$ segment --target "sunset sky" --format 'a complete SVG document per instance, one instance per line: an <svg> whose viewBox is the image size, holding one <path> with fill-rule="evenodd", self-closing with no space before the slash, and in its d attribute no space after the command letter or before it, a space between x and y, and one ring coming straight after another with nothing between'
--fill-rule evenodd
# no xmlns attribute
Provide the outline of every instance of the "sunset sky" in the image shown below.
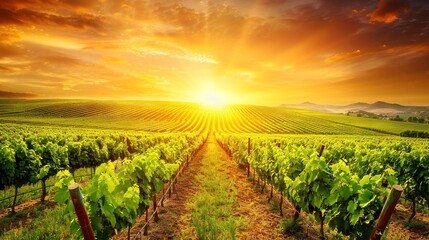
<svg viewBox="0 0 429 240"><path fill-rule="evenodd" d="M186 101L198 101L202 93L220 95L227 102L266 105L275 105L308 101L329 104L344 104L356 102L372 102L380 100L411 105L429 105L429 2L425 0L358 0L354 1L334 0L231 0L227 1L193 0L178 1L108 0L0 0L0 97L135 99L148 99Z"/></svg>

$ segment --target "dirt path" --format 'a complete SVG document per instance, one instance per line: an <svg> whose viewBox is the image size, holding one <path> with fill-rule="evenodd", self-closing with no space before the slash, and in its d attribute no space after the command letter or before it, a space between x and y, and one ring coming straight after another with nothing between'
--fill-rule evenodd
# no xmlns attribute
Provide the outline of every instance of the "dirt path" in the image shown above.
<svg viewBox="0 0 429 240"><path fill-rule="evenodd" d="M285 237L279 233L278 228L280 217L277 211L270 211L266 195L256 192L253 188L252 183L248 181L245 172L237 167L234 162L223 150L217 143L213 135L210 135L207 142L186 168L176 184L177 195L173 194L171 199L167 199L160 211L159 215L160 219L157 223L151 222L148 236L142 239L194 239L196 232L192 224L192 216L193 212L190 206L194 200L207 190L206 182L212 177L207 173L207 169L212 168L217 171L218 175L225 176L221 179L228 185L228 191L234 192L235 199L232 204L232 216L235 220L235 233L236 239L285 239ZM133 238L144 222L144 216L138 222L132 230L131 235ZM122 233L118 239L125 239L126 233ZM219 181L219 185L224 184Z"/></svg>
<svg viewBox="0 0 429 240"><path fill-rule="evenodd" d="M242 226L237 229L237 239L256 239L260 240L269 239L283 239L287 238L279 232L278 227L281 218L278 210L270 210L270 204L268 204L266 195L256 191L252 183L247 178L246 171L238 168L234 161L221 149L219 145L215 142L214 147L221 157L223 161L223 165L227 170L231 181L233 181L234 185L237 189L237 200L235 208L235 216L240 217L244 217Z"/></svg>
<svg viewBox="0 0 429 240"><path fill-rule="evenodd" d="M164 202L164 207L161 207L159 211L159 221L155 224L152 220L149 225L148 236L143 237L142 239L177 239L181 232L181 226L178 225L181 220L181 216L183 216L189 212L186 207L186 204L199 188L200 184L195 177L200 170L202 161L204 156L203 153L207 146L203 146L202 150L199 151L189 163L189 164L184 170L178 180L172 193L170 198L167 197ZM143 216L138 219L131 231L131 239L135 236L145 223L145 217ZM126 239L126 230L119 235L117 239ZM148 214L152 214L152 209L151 207Z"/></svg>

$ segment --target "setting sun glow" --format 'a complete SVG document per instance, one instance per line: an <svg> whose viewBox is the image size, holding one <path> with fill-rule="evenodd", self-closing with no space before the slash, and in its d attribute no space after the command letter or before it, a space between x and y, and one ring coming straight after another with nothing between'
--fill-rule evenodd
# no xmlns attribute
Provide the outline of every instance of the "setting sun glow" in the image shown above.
<svg viewBox="0 0 429 240"><path fill-rule="evenodd" d="M211 89L209 90L203 91L199 97L198 102L205 106L213 108L219 108L226 104L226 98L224 94L213 89Z"/></svg>

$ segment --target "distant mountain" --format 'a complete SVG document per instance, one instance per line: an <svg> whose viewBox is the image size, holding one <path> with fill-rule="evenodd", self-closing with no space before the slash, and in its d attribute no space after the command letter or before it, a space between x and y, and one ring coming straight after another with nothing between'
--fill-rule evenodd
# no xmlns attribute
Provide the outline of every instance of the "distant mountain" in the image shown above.
<svg viewBox="0 0 429 240"><path fill-rule="evenodd" d="M15 92L1 91L0 89L0 99L14 99L25 98L23 99L33 98L37 97L37 95L30 93L19 93Z"/></svg>
<svg viewBox="0 0 429 240"><path fill-rule="evenodd" d="M371 113L366 115L370 115L374 114L383 115L392 115L403 114L420 116L429 115L429 106L406 106L394 103L389 103L381 101L378 101L371 104L367 103L360 102L347 105L343 106L333 105L322 105L314 103L309 102L305 102L300 104L283 104L280 106L284 107L305 109L323 112L338 113L347 113L349 112L360 113L364 112Z"/></svg>

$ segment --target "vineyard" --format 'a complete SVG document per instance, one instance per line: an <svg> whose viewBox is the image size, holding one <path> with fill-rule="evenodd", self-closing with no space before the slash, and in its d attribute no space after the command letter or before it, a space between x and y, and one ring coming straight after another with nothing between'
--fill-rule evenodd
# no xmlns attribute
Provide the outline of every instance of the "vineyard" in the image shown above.
<svg viewBox="0 0 429 240"><path fill-rule="evenodd" d="M57 176L55 202L69 204L70 215L75 213L70 210L71 204L67 187L76 181L74 174L77 170L84 168L90 168L93 176L87 187L82 190L84 194L88 194L86 200L96 235L99 240L108 238L114 229L119 230L133 225L138 214L142 214L147 208L155 194L177 173L182 165L192 157L203 142L202 134L193 133L171 134L153 134L147 135L90 130L77 132L72 129L42 129L29 127L13 128L8 125L2 127L0 150L0 190L14 188L13 202L11 206L11 213L14 214L17 197L20 186L42 182L40 201L45 201L47 192L45 182L50 177ZM71 229L79 230L79 226L71 224Z"/></svg>
<svg viewBox="0 0 429 240"><path fill-rule="evenodd" d="M381 139L348 137L310 137L306 136L282 137L263 137L255 136L252 139L238 135L220 135L217 140L239 165L253 169L264 187L267 183L293 204L296 210L295 217L297 219L301 210L315 215L321 226L321 235L324 235L323 224L327 223L330 227L353 238L368 239L374 225L379 215L390 186L397 182L405 187L404 192L406 198L410 199L413 203L412 211L407 222L411 222L416 213L416 202L428 206L429 177L427 175L429 163L429 141L422 141L404 142L398 139L385 138ZM326 144L327 148L318 149Z"/></svg>
<svg viewBox="0 0 429 240"><path fill-rule="evenodd" d="M410 204L402 224L422 223L418 233L412 232L408 237L424 239L429 233L426 213L429 205L429 140L401 138L398 133L408 130L429 132L429 125L363 118L276 107L229 105L221 109L204 107L193 103L134 101L54 100L0 100L0 207L0 237L6 239L43 239L48 236L54 239L80 239L88 233L79 224L70 195L70 186L75 186L85 209L94 235L98 239L122 238L126 239L139 238L151 233L149 221L159 222L152 232L162 231L169 224L185 228L175 228L169 237L211 239L253 236L245 232L259 224L246 218L246 213L271 224L279 224L279 219L251 212L261 206L268 209L266 201L248 204L251 211L243 206L248 199L239 195L268 198L268 202L279 201L278 211L274 215L297 222L304 218L317 233L307 234L305 238L333 238L368 239L379 216L392 186L397 183L403 187L401 206ZM31 230L15 230L18 221L33 214L31 209L40 210L46 218L38 221L61 222L62 227L31 232L33 228L37 229L37 219L23 224ZM180 189L187 198L173 212L182 207L189 212L170 217L171 222L165 223L159 208L174 203L173 191L180 198ZM293 234L270 227L268 235L292 238ZM38 196L20 197L29 189L37 192ZM50 203L39 208L30 202ZM88 174L87 178L80 178L82 171ZM52 191L48 190L48 182L53 184ZM237 174L244 174L245 178L237 178ZM30 205L29 210L18 205ZM197 165L204 166L196 172ZM252 183L254 187L242 187ZM394 221L393 226L402 225Z"/></svg>

